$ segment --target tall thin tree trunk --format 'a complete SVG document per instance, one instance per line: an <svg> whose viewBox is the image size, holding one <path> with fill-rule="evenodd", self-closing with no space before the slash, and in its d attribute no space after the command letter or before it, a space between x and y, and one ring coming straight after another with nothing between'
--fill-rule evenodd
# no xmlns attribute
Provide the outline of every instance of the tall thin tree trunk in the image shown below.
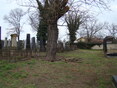
<svg viewBox="0 0 117 88"><path fill-rule="evenodd" d="M57 22L55 22L55 24L50 25L52 24L48 25L48 34L47 47L47 54L46 59L52 61L54 61L56 58L56 51L57 47L58 33Z"/></svg>

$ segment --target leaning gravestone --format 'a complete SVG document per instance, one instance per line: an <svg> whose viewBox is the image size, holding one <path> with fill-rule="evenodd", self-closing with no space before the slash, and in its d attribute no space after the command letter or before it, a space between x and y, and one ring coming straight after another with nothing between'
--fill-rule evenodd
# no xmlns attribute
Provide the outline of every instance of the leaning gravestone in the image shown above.
<svg viewBox="0 0 117 88"><path fill-rule="evenodd" d="M27 34L26 43L26 50L30 50L31 49L30 44L30 34Z"/></svg>
<svg viewBox="0 0 117 88"><path fill-rule="evenodd" d="M115 86L117 88L117 76L112 76L112 79L113 83Z"/></svg>

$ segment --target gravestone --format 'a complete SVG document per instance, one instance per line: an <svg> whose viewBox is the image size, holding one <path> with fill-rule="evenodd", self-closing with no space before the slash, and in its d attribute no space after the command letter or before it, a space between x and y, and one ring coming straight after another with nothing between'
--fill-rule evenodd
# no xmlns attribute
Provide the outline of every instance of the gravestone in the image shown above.
<svg viewBox="0 0 117 88"><path fill-rule="evenodd" d="M66 40L64 38L63 42L63 46L65 50L65 48Z"/></svg>
<svg viewBox="0 0 117 88"><path fill-rule="evenodd" d="M16 38L18 37L17 34L11 34L11 47L16 48L17 46L17 42Z"/></svg>
<svg viewBox="0 0 117 88"><path fill-rule="evenodd" d="M32 48L31 46L32 50L34 50L36 49L35 37L32 37L32 46L31 44Z"/></svg>
<svg viewBox="0 0 117 88"><path fill-rule="evenodd" d="M36 48L38 52L40 48L40 43L37 39Z"/></svg>
<svg viewBox="0 0 117 88"><path fill-rule="evenodd" d="M10 47L11 45L11 40L9 38L7 46Z"/></svg>
<svg viewBox="0 0 117 88"><path fill-rule="evenodd" d="M24 41L23 40L19 40L18 43L18 50L22 50L24 47Z"/></svg>
<svg viewBox="0 0 117 88"><path fill-rule="evenodd" d="M26 50L26 40L23 41L24 46L24 50Z"/></svg>
<svg viewBox="0 0 117 88"><path fill-rule="evenodd" d="M31 49L30 42L30 34L27 34L26 43L26 50L30 50Z"/></svg>
<svg viewBox="0 0 117 88"><path fill-rule="evenodd" d="M117 76L112 76L112 79L113 83L115 86L117 88Z"/></svg>
<svg viewBox="0 0 117 88"><path fill-rule="evenodd" d="M4 46L4 40L1 40L2 44L2 49Z"/></svg>
<svg viewBox="0 0 117 88"><path fill-rule="evenodd" d="M17 47L17 39L18 35L16 34L11 34L11 43L10 47L11 45L10 50L10 56L13 58L15 58L15 56L18 56Z"/></svg>
<svg viewBox="0 0 117 88"><path fill-rule="evenodd" d="M8 47L7 46L7 37L5 37L4 44L4 48Z"/></svg>
<svg viewBox="0 0 117 88"><path fill-rule="evenodd" d="M117 39L111 36L108 36L104 38L103 43L103 49L105 56L110 57L117 57Z"/></svg>
<svg viewBox="0 0 117 88"><path fill-rule="evenodd" d="M70 44L66 42L65 47L65 51L70 51L71 50L70 45Z"/></svg>
<svg viewBox="0 0 117 88"><path fill-rule="evenodd" d="M64 50L63 43L60 41L58 41L57 46L57 51L59 52L63 52Z"/></svg>
<svg viewBox="0 0 117 88"><path fill-rule="evenodd" d="M39 39L40 43L40 52L45 52L46 50L46 42L44 41L46 41L41 35L40 37L40 41Z"/></svg>
<svg viewBox="0 0 117 88"><path fill-rule="evenodd" d="M107 48L107 44L108 42L112 42L114 38L115 37L110 36L106 36L103 41L103 50L105 54L108 52Z"/></svg>

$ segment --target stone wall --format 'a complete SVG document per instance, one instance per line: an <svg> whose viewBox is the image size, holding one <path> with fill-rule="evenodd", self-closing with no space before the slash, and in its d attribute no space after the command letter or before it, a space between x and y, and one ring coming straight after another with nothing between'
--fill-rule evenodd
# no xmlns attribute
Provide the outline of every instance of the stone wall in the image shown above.
<svg viewBox="0 0 117 88"><path fill-rule="evenodd" d="M103 49L103 45L98 46L100 45L96 45L91 48L92 49L98 49L96 50L100 49Z"/></svg>
<svg viewBox="0 0 117 88"><path fill-rule="evenodd" d="M107 53L117 53L117 44L107 44Z"/></svg>

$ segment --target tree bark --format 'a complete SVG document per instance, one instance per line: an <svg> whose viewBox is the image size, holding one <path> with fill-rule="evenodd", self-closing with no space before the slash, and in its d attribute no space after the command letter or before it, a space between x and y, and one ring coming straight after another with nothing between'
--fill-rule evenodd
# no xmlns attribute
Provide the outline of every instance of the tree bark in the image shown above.
<svg viewBox="0 0 117 88"><path fill-rule="evenodd" d="M53 23L55 24L49 24L48 27L48 34L47 47L47 54L46 59L50 61L54 61L56 58L56 51L57 47L58 33L57 22Z"/></svg>

